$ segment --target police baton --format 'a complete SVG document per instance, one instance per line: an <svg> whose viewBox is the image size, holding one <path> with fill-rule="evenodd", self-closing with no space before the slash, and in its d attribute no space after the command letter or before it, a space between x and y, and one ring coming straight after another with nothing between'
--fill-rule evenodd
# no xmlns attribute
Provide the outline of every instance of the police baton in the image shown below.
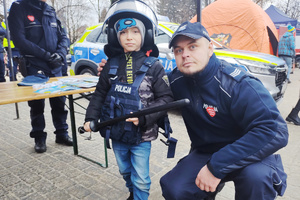
<svg viewBox="0 0 300 200"><path fill-rule="evenodd" d="M166 111L179 108L187 105L190 103L189 99L182 99L180 100L175 101L159 106L146 108L133 113L128 114L121 116L105 121L99 123L96 121L91 121L90 123L90 127L93 132L97 132L98 131L102 128L108 126L110 126L118 122L123 121L129 118L139 117L161 111ZM83 126L80 126L78 129L79 133L84 133L85 131Z"/></svg>

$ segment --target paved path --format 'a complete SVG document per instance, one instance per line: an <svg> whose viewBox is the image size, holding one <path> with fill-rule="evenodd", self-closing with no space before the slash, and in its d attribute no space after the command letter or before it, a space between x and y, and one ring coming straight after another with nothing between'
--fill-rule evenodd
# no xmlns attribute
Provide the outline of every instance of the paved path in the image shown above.
<svg viewBox="0 0 300 200"><path fill-rule="evenodd" d="M41 200L45 199L54 200L74 200L78 199L89 200L123 200L127 198L128 194L123 181L118 171L112 150L108 150L108 154L109 168L103 168L78 156L74 156L72 147L61 146L55 143L54 130L51 120L50 110L48 100L46 100L46 121L47 123L46 132L48 132L47 145L47 152L42 154L36 154L33 148L34 142L29 136L30 128L29 109L26 102L18 104L20 115L20 119L15 119L16 113L14 104L0 106L0 119L1 123L0 138L0 200L12 200L16 199L29 200ZM180 158L187 154L190 143L188 139L185 127L180 116L170 112L170 119L174 133L174 137L179 139L175 158L166 160L167 148L159 139L152 143L153 146L150 161L151 164L150 169L152 182L149 200L162 200L161 191L159 184L159 179L163 175L175 165ZM300 127L288 123L290 136L288 145L280 151L288 177L288 187L284 197L279 197L280 200L295 200L300 198L297 193L300 189ZM104 163L104 154L103 139L96 133L92 133L90 141L85 139L90 135L85 133L85 137L78 135L79 153L83 155ZM279 107L284 118L288 115L292 108L296 103L299 97L300 81L300 70L298 68L291 76L292 83L288 86L285 97ZM232 183L226 183L225 187L217 197L217 200L230 200L234 199L234 191ZM77 112L76 117L78 127L83 121L85 111L81 107L75 106ZM88 104L85 100L81 102L84 105Z"/></svg>

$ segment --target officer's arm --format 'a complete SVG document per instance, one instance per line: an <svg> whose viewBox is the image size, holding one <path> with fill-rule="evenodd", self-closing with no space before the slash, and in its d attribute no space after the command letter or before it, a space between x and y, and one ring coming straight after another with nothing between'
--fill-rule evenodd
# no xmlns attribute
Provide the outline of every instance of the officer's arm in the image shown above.
<svg viewBox="0 0 300 200"><path fill-rule="evenodd" d="M213 154L207 165L212 174L218 178L224 178L227 174L256 162L258 162L277 151L281 148L287 145L288 137L288 132L286 123L280 114L280 113L275 102L267 90L262 84L253 79L249 79L243 82L236 88L231 96L232 100L230 104L230 111L237 125L237 127L240 131L241 137L234 142L226 146Z"/></svg>
<svg viewBox="0 0 300 200"><path fill-rule="evenodd" d="M100 76L101 72L103 69L103 68L107 62L105 59L102 59L100 63L99 64L98 69L97 67L98 73L97 75Z"/></svg>
<svg viewBox="0 0 300 200"><path fill-rule="evenodd" d="M63 28L61 23L59 19L57 19L58 29L58 44L56 52L57 53L64 59L67 54L67 50L69 45L69 40L67 36L67 34L64 28Z"/></svg>

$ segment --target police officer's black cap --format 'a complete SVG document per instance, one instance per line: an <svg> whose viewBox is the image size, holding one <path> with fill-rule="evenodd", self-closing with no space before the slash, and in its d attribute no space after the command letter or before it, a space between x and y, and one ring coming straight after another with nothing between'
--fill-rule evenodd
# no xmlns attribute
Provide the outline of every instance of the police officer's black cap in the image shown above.
<svg viewBox="0 0 300 200"><path fill-rule="evenodd" d="M176 37L180 35L189 37L196 40L201 38L203 37L207 39L209 41L211 41L208 33L204 26L200 23L198 22L192 23L188 21L186 21L180 25L173 35L169 43L169 48L171 48L173 46L174 40Z"/></svg>

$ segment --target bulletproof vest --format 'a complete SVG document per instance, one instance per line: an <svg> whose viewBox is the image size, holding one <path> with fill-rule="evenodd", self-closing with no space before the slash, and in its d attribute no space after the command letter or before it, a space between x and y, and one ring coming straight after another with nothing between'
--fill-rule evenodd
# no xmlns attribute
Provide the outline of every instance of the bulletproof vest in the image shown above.
<svg viewBox="0 0 300 200"><path fill-rule="evenodd" d="M118 81L118 77L116 76L118 68L118 58L111 59L111 62L109 74L111 78L111 87L108 93L101 111L100 121L106 121L116 117L122 116L139 110L143 108L142 102L141 102L139 94L139 87L144 78L147 71L158 59L154 57L147 57L143 63L143 64L136 74L136 77L132 84L125 83ZM111 126L107 126L100 129L100 134L106 138L106 144L109 149L110 147L109 142L109 138L123 142L127 144L139 144L142 140L142 134L139 127L134 125L132 122L121 121Z"/></svg>

